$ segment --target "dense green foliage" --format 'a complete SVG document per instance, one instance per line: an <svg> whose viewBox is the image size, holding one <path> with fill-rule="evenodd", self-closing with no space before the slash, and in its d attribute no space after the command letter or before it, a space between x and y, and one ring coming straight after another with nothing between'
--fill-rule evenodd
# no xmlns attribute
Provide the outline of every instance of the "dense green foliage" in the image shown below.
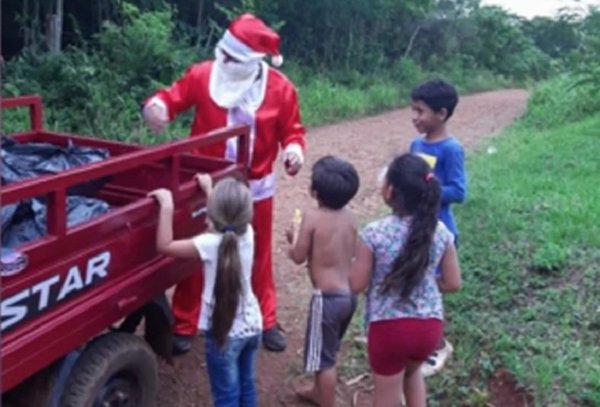
<svg viewBox="0 0 600 407"><path fill-rule="evenodd" d="M542 79L576 64L591 66L582 78L594 78L597 67L581 49L595 44L585 33L597 32L597 12L584 18L564 13L556 19L523 20L499 8L481 6L477 0L348 1L254 0L149 0L69 2L58 12L59 0L29 0L10 3L4 7L3 47L6 58L3 87L4 96L39 92L47 103L47 126L66 131L141 142L156 142L139 120L139 104L156 89L171 82L192 62L209 57L228 20L246 10L255 12L281 33L283 40L282 51L286 59L283 69L299 87L304 119L310 125L373 112L405 103L408 90L418 82L433 76L444 76L457 84L462 92L483 90ZM61 49L51 46L53 33L46 23L59 13L62 17ZM169 137L186 134L188 115L171 127ZM22 123L9 113L4 131L12 131Z"/></svg>

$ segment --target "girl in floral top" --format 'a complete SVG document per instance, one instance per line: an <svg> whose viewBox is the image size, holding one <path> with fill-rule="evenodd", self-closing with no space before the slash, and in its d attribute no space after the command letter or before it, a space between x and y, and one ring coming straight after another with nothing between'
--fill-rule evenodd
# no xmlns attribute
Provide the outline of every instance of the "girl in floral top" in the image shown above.
<svg viewBox="0 0 600 407"><path fill-rule="evenodd" d="M368 328L368 353L370 366L374 373L375 393L374 406L379 407L395 406L400 404L401 393L399 389L402 385L407 406L426 406L426 391L420 365L436 348L443 335L443 309L441 292L456 292L461 286L461 275L452 235L438 219L441 191L440 184L425 161L416 155L406 154L395 159L388 167L382 192L383 199L392 210L392 214L369 224L362 232L351 279L353 290L358 293L367 290L366 307L366 321ZM434 272L439 265L442 274L436 279Z"/></svg>

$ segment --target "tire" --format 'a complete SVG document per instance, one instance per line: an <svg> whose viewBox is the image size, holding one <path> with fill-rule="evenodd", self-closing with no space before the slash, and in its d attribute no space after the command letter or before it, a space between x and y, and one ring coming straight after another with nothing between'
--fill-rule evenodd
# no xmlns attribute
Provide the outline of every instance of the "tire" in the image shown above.
<svg viewBox="0 0 600 407"><path fill-rule="evenodd" d="M70 374L61 398L60 407L153 407L155 403L157 384L157 363L155 355L143 339L127 333L115 332L98 337L88 344Z"/></svg>

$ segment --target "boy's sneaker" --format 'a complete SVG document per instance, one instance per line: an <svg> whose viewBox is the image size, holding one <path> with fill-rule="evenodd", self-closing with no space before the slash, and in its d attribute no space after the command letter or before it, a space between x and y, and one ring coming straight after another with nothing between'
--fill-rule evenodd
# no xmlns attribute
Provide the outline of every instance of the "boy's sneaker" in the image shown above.
<svg viewBox="0 0 600 407"><path fill-rule="evenodd" d="M444 366L448 358L450 357L454 350L452 344L448 340L444 339L444 346L432 353L428 359L424 362L421 367L421 371L424 377L428 377L433 375L440 371Z"/></svg>

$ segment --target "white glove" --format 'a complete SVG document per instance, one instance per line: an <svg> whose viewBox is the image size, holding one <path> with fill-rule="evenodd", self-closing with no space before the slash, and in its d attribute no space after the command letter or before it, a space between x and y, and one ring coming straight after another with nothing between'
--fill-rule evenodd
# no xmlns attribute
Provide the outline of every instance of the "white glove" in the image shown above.
<svg viewBox="0 0 600 407"><path fill-rule="evenodd" d="M288 175L295 176L299 172L302 167L304 160L302 148L299 144L294 143L289 145L285 148L283 157L284 161L285 169Z"/></svg>
<svg viewBox="0 0 600 407"><path fill-rule="evenodd" d="M162 133L165 129L168 123L168 115L167 108L164 102L158 98L154 97L148 102L144 108L143 113L144 118L146 122L150 128L154 133L158 134Z"/></svg>

